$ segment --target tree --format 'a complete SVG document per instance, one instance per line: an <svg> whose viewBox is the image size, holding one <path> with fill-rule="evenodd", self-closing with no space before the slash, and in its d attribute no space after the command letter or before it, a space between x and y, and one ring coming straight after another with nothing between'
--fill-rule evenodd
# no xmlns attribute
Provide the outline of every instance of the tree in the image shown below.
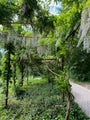
<svg viewBox="0 0 90 120"><path fill-rule="evenodd" d="M7 108L8 102L8 96L9 84L12 73L11 68L11 54L14 54L14 47L12 43L8 43L10 44L6 44L4 48L5 48L6 51L5 56L3 59L4 59L2 65L2 78L5 85L5 95L6 93L5 101L5 105Z"/></svg>
<svg viewBox="0 0 90 120"><path fill-rule="evenodd" d="M8 0L3 0L5 1L1 0L0 3L0 14L1 12L0 16L1 20L0 18L0 24L6 25L4 24L10 24L11 20L12 22L15 15L18 11L19 10L17 5L16 4L17 0L12 0L14 1Z"/></svg>
<svg viewBox="0 0 90 120"><path fill-rule="evenodd" d="M2 14L1 19L0 21L4 28L1 32L0 36L3 41L3 47L6 51L5 55L5 59L3 67L3 74L2 72L3 80L7 80L6 87L6 105L7 107L8 93L8 89L9 83L11 76L11 59L13 60L12 64L14 73L13 71L14 86L16 81L15 79L16 73L16 63L18 60L18 66L20 70L21 74L21 79L20 83L22 87L23 85L24 77L25 73L25 69L27 69L27 82L28 80L28 68L29 66L32 70L33 73L34 69L37 73L37 70L41 71L39 66L43 64L41 63L45 63L46 66L49 74L48 77L52 77L54 80L55 76L57 76L60 84L60 86L63 92L67 97L67 111L66 115L65 120L69 120L70 106L70 99L71 91L69 81L70 75L69 77L70 71L70 59L72 56L73 51L77 44L79 40L78 36L78 32L80 28L81 20L81 14L83 10L84 6L84 5L87 0L71 0L73 1L65 0L59 0L62 4L61 16L56 16L52 15L49 13L49 9L46 10L47 6L44 4L43 8L40 4L42 3L38 0L22 0L18 1L16 0L12 2L9 0L10 1L5 0L4 3L2 0L0 8ZM68 73L68 78L66 74L64 75L61 73ZM38 61L36 61L40 59L44 61L45 62ZM56 70L59 66L60 70ZM57 61L52 61L52 59L54 59ZM10 10L12 10L11 14ZM16 22L15 18L17 18ZM6 26L3 25L6 24ZM43 67L42 70L44 70ZM1 8L3 7L4 9ZM12 58L15 57L17 58Z"/></svg>

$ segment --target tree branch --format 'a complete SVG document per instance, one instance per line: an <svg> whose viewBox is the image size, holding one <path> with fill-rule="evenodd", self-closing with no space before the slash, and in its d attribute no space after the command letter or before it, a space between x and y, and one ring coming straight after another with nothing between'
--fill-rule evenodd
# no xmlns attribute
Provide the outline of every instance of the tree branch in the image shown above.
<svg viewBox="0 0 90 120"><path fill-rule="evenodd" d="M65 41L69 39L73 34L74 36L76 32L80 26L80 24L76 27L77 28L73 30L65 39Z"/></svg>
<svg viewBox="0 0 90 120"><path fill-rule="evenodd" d="M58 77L60 77L60 75L51 70L48 66L46 62L45 62L47 69L53 74ZM44 60L46 61L45 58Z"/></svg>

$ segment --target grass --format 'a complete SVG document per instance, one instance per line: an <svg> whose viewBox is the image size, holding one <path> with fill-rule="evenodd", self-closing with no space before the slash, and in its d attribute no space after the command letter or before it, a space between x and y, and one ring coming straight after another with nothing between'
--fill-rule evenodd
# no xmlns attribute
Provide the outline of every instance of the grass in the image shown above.
<svg viewBox="0 0 90 120"><path fill-rule="evenodd" d="M0 116L0 120L65 120L66 109L65 107L63 108L55 109L55 105L62 105L67 104L64 102L63 104L61 92L57 84L54 84L54 88L52 90L52 85L48 83L46 79L35 78L31 77L31 80L29 77L29 84L27 87L26 82L25 80L24 85L22 88L17 87L15 88L11 87L9 91L9 102L8 109L3 108L3 99L1 102L0 107L1 105ZM70 120L90 120L81 110L76 103L72 103L71 111L70 116ZM17 93L16 91L17 88ZM18 92L19 90L19 94ZM81 114L81 118L80 116Z"/></svg>

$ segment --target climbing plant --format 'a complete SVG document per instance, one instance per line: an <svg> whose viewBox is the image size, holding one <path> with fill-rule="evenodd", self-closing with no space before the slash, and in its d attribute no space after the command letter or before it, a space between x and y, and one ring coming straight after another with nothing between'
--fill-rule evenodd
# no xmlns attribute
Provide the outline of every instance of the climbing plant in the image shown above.
<svg viewBox="0 0 90 120"><path fill-rule="evenodd" d="M63 97L63 99L65 95L67 98L67 113L65 119L65 120L69 120L70 107L70 103L71 87L69 81L70 75L70 61L74 61L75 64L72 66L75 68L71 68L71 70L77 71L76 63L75 58L74 60L75 55L77 55L77 62L79 58L78 55L73 53L75 52L74 51L77 46L79 39L84 41L84 48L89 51L90 46L86 45L84 38L88 36L89 36L89 27L90 29L89 22L90 15L89 11L89 1L85 0L71 0L73 1L65 0L55 0L55 2L60 1L62 6L60 10L60 15L53 15L49 12L49 8L48 8L51 1L52 0L48 0L47 4L42 1L38 0L15 0L13 1L9 0L9 1L5 0L5 1L1 0L0 3L0 12L1 10L0 19L0 42L3 49L4 47L5 53L2 65L2 77L3 81L6 95L5 99L6 101L6 107L8 103L8 94L10 78L13 76L14 85L16 85L16 78L17 74L16 73L18 67L20 72L21 78L19 82L22 88L23 84L24 78L26 71L24 70L27 70L27 84L28 82L28 72L32 71L31 72L35 76L37 71L44 75L48 78L48 83L52 82L52 87L53 89L53 84L55 80L57 80L60 88L62 89ZM77 64L79 67L83 60L85 61L87 56L86 54L86 57L81 55L81 59L80 63ZM80 52L79 56L84 53L80 49L79 53ZM80 33L80 37L78 37L79 32ZM66 73L64 75L60 74L62 73ZM88 6L86 8L85 10L85 6ZM90 42L88 38L88 43ZM40 4L43 3L43 5ZM88 21L87 23L85 22Z"/></svg>

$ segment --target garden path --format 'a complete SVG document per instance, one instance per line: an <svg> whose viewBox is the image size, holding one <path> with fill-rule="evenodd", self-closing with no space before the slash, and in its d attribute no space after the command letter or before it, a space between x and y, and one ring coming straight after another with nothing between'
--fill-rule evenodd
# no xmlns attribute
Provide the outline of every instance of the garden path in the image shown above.
<svg viewBox="0 0 90 120"><path fill-rule="evenodd" d="M73 94L75 98L75 102L77 102L82 109L84 113L85 112L88 117L90 117L90 90L89 89L77 84L76 84L72 82L70 82L72 86L72 94Z"/></svg>

